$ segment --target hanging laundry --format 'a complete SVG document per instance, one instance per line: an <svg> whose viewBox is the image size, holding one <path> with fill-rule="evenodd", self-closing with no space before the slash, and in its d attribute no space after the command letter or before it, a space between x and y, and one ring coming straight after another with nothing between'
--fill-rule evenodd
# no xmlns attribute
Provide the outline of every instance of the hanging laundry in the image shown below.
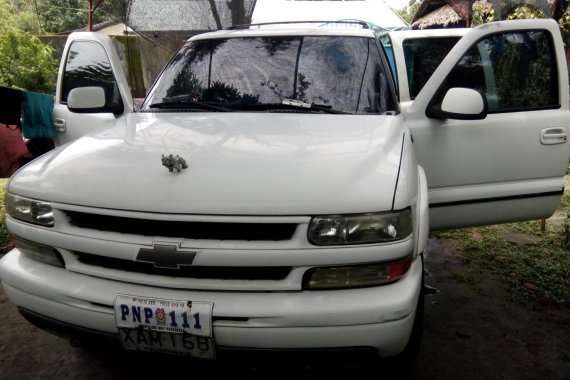
<svg viewBox="0 0 570 380"><path fill-rule="evenodd" d="M52 118L54 105L54 96L46 94L27 91L23 91L24 99L22 105L22 124L24 137L28 139L39 138L44 138L53 139L55 134Z"/></svg>
<svg viewBox="0 0 570 380"><path fill-rule="evenodd" d="M21 121L21 106L23 99L23 93L21 90L4 87L0 87L0 101L2 106L0 108L0 124L11 125L20 125Z"/></svg>
<svg viewBox="0 0 570 380"><path fill-rule="evenodd" d="M15 125L0 125L0 178L8 178L20 167L20 163L30 155L22 137L21 130Z"/></svg>

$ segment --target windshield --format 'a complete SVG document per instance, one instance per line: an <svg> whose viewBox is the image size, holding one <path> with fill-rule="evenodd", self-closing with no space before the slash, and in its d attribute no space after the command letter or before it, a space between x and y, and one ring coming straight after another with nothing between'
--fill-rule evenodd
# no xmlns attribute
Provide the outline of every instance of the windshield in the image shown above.
<svg viewBox="0 0 570 380"><path fill-rule="evenodd" d="M142 111L173 110L185 109L217 112L212 106L233 111L271 111L295 108L295 112L337 112L357 114L378 114L395 111L395 106L388 77L378 47L372 38L332 36L297 37L257 37L202 40L186 43L173 58L160 77L145 101ZM310 105L296 107L300 104Z"/></svg>

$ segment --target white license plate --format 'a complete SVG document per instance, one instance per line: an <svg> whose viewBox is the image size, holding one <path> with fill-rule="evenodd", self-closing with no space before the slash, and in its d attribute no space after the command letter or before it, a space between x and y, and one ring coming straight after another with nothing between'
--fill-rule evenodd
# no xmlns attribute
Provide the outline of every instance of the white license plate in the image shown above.
<svg viewBox="0 0 570 380"><path fill-rule="evenodd" d="M204 359L215 359L215 351L213 339L199 336L184 334L176 334L152 330L119 328L119 333L122 345L125 349L152 352L158 352L168 354L182 355Z"/></svg>
<svg viewBox="0 0 570 380"><path fill-rule="evenodd" d="M115 319L120 333L123 346L128 349L150 351L169 352L206 358L214 358L214 343L212 337L212 317L213 303L197 301L161 299L129 295L117 295L114 305Z"/></svg>

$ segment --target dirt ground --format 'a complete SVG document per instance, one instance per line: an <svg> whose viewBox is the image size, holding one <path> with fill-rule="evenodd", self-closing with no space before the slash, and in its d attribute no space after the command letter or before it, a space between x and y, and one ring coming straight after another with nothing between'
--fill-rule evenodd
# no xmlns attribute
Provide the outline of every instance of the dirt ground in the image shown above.
<svg viewBox="0 0 570 380"><path fill-rule="evenodd" d="M425 252L427 296L426 303L425 328L420 355L408 375L388 374L381 369L375 374L369 374L367 370L356 368L331 371L332 377L364 378L458 380L492 379L503 380L570 380L570 310L534 303L520 303L515 300L504 285L488 277L474 281L465 281L465 274L473 269L460 261L453 241L443 241L432 238ZM23 319L0 288L0 379L149 379L187 372L190 378L221 375L237 376L236 368L190 361L175 357L123 352L113 347L72 347L67 341L38 330ZM291 370L286 366L277 368L255 368L239 366L240 375L265 378L301 376L323 376L322 369Z"/></svg>

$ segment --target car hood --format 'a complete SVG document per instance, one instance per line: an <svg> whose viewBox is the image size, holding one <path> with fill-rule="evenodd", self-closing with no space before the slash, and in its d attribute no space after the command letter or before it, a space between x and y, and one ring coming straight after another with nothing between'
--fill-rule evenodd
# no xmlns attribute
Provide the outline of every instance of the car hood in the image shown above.
<svg viewBox="0 0 570 380"><path fill-rule="evenodd" d="M240 215L304 215L382 211L391 209L398 175L404 130L399 116L235 113L135 113L118 120L113 128L80 138L33 161L12 177L8 190L16 194L53 202L114 209L163 213L182 213ZM161 156L171 154L184 158L189 168L171 172L161 163Z"/></svg>

